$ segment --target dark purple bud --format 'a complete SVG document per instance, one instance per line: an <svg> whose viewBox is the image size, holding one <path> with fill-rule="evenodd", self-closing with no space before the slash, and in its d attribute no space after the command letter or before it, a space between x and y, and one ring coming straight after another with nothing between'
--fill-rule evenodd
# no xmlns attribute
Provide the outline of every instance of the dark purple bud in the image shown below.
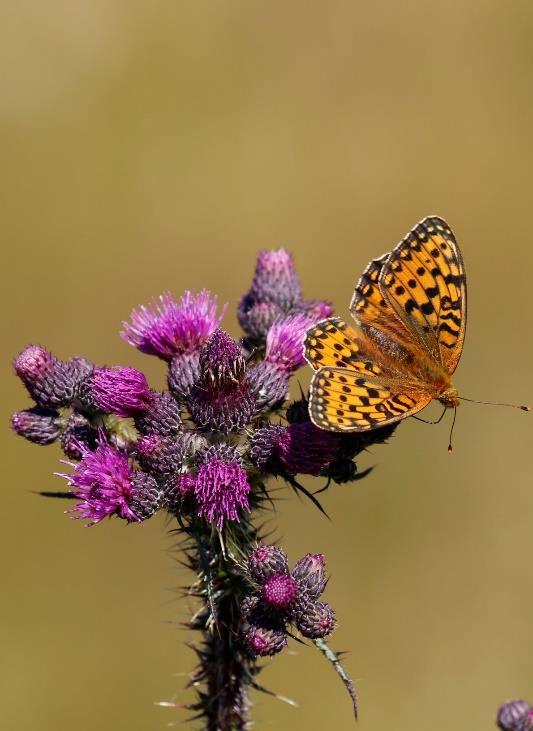
<svg viewBox="0 0 533 731"><path fill-rule="evenodd" d="M169 479L164 488L163 503L168 512L174 515L189 513L192 509L195 502L194 498L195 482L194 476L189 473L181 473Z"/></svg>
<svg viewBox="0 0 533 731"><path fill-rule="evenodd" d="M251 488L239 454L235 449L227 445L211 446L202 456L202 461L195 478L195 497L198 504L198 515L216 524L220 530L225 520L239 521L239 509L249 511L248 495Z"/></svg>
<svg viewBox="0 0 533 731"><path fill-rule="evenodd" d="M138 431L142 434L157 434L166 437L176 436L181 433L183 426L178 403L171 393L166 392L152 392L152 398L151 405L149 409L135 418L135 425Z"/></svg>
<svg viewBox="0 0 533 731"><path fill-rule="evenodd" d="M273 545L259 545L250 553L247 563L248 572L253 580L261 584L269 577L278 573L288 573L288 561L287 556L283 550Z"/></svg>
<svg viewBox="0 0 533 731"><path fill-rule="evenodd" d="M279 469L279 464L277 456L278 443L282 435L288 427L280 425L275 425L271 424L260 428L255 431L250 441L249 459L259 470L264 471L277 472Z"/></svg>
<svg viewBox="0 0 533 731"><path fill-rule="evenodd" d="M260 596L255 593L244 596L240 603L240 608L241 614L245 619L253 613L258 607L260 600Z"/></svg>
<svg viewBox="0 0 533 731"><path fill-rule="evenodd" d="M18 355L14 362L14 366L17 374L21 378L29 393L38 406L47 409L53 409L70 404L74 397L75 381L73 373L68 365L54 356L42 346L36 345L30 345Z"/></svg>
<svg viewBox="0 0 533 731"><path fill-rule="evenodd" d="M162 495L161 491L155 479L151 476L141 471L137 471L133 473L131 493L129 500L129 508L139 522L149 519L159 509Z"/></svg>
<svg viewBox="0 0 533 731"><path fill-rule="evenodd" d="M81 460L85 451L93 451L97 448L98 440L98 433L96 429L92 427L87 419L81 414L77 413L73 413L69 419L65 429L62 433L60 439L61 447L66 456L71 459L77 460Z"/></svg>
<svg viewBox="0 0 533 731"><path fill-rule="evenodd" d="M200 354L198 350L191 353L185 353L177 355L173 358L169 364L168 374L167 379L169 388L177 398L184 398L189 394L194 384L200 379Z"/></svg>
<svg viewBox="0 0 533 731"><path fill-rule="evenodd" d="M295 565L291 572L293 578L296 580L301 591L304 592L307 598L314 601L323 593L326 584L325 569L325 560L323 554L314 554L308 553Z"/></svg>
<svg viewBox="0 0 533 731"><path fill-rule="evenodd" d="M324 467L332 461L336 455L339 445L340 437L338 433L327 431L320 429L310 422L291 423L280 437L278 444L278 455L281 463L290 474L303 474L318 475Z"/></svg>
<svg viewBox="0 0 533 731"><path fill-rule="evenodd" d="M336 625L335 613L329 605L323 602L308 603L304 611L298 618L297 626L302 635L311 639L323 638L332 632Z"/></svg>
<svg viewBox="0 0 533 731"><path fill-rule="evenodd" d="M281 627L271 627L251 625L246 632L244 636L245 645L252 656L271 656L280 652L287 644L287 636L285 630Z"/></svg>
<svg viewBox="0 0 533 731"><path fill-rule="evenodd" d="M139 439L136 446L140 464L145 471L156 475L168 475L176 472L180 469L183 459L183 449L179 440L174 437L165 437L158 434L148 434Z"/></svg>
<svg viewBox="0 0 533 731"><path fill-rule="evenodd" d="M283 316L284 313L280 306L272 302L255 301L252 295L248 294L240 299L237 313L239 324L246 333L257 340L264 340L271 326L277 318Z"/></svg>
<svg viewBox="0 0 533 731"><path fill-rule="evenodd" d="M99 409L105 412L112 413L122 417L134 416L144 412L152 406L152 395L144 374L134 368L126 367L115 367L113 368L98 368L94 370L90 378L90 386L92 399Z"/></svg>
<svg viewBox="0 0 533 731"><path fill-rule="evenodd" d="M76 388L87 378L88 378L93 371L95 367L93 363L90 360L80 356L75 356L68 359L67 364L73 376Z"/></svg>
<svg viewBox="0 0 533 731"><path fill-rule="evenodd" d="M30 409L17 412L11 416L11 425L13 429L17 434L34 443L41 445L47 445L53 443L60 436L60 430L57 425L57 420L59 416L58 412L35 407Z"/></svg>
<svg viewBox="0 0 533 731"><path fill-rule="evenodd" d="M528 720L531 708L526 701L519 699L508 701L501 705L498 711L497 720L497 724L501 731L525 731L528 727L524 725Z"/></svg>
<svg viewBox="0 0 533 731"><path fill-rule="evenodd" d="M288 573L277 573L267 577L264 582L262 588L262 598L264 602L270 609L277 610L285 610L290 608L295 602L298 596L299 590L297 581Z"/></svg>
<svg viewBox="0 0 533 731"><path fill-rule="evenodd" d="M242 429L251 419L255 410L255 400L245 377L246 364L240 348L223 330L217 330L205 345L200 354L200 377L192 389L187 400L187 404L191 417L197 426L203 429L225 433Z"/></svg>
<svg viewBox="0 0 533 731"><path fill-rule="evenodd" d="M250 293L256 302L272 302L281 307L284 311L288 311L301 301L301 286L300 281L296 273L292 256L287 250L283 249L260 252L257 259L255 272Z"/></svg>
<svg viewBox="0 0 533 731"><path fill-rule="evenodd" d="M253 393L256 403L256 412L258 412L276 407L284 401L288 393L290 374L274 365L266 361L262 361L248 369L246 380Z"/></svg>

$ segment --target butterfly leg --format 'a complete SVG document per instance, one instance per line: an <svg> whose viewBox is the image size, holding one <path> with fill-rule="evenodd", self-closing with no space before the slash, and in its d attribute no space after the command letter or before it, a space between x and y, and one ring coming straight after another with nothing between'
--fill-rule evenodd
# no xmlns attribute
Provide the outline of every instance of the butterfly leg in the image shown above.
<svg viewBox="0 0 533 731"><path fill-rule="evenodd" d="M415 415L411 417L426 424L435 425L440 423L444 416L446 412L448 407L444 407L443 411L438 419L434 421L426 420L422 418Z"/></svg>

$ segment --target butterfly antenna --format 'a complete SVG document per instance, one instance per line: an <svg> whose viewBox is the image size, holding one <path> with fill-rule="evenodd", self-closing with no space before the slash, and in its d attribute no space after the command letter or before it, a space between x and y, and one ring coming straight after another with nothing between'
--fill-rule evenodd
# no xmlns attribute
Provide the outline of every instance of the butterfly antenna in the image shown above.
<svg viewBox="0 0 533 731"><path fill-rule="evenodd" d="M528 412L532 411L532 407L525 405L521 405L508 403L498 402L488 402L475 400L459 396L460 400L478 404L488 405L503 406L507 407L516 408Z"/></svg>
<svg viewBox="0 0 533 731"><path fill-rule="evenodd" d="M452 424L450 431L448 450L449 455L453 450L452 443L452 439L454 427L456 419L457 411L457 407L455 407L454 410L454 414Z"/></svg>

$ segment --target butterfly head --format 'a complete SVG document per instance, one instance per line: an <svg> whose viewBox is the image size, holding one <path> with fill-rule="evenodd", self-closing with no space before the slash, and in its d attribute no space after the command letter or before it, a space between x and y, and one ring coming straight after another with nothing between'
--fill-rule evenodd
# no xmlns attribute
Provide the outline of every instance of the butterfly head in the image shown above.
<svg viewBox="0 0 533 731"><path fill-rule="evenodd" d="M445 407L450 408L455 408L459 405L460 401L458 392L456 388L451 386L442 392L438 399Z"/></svg>

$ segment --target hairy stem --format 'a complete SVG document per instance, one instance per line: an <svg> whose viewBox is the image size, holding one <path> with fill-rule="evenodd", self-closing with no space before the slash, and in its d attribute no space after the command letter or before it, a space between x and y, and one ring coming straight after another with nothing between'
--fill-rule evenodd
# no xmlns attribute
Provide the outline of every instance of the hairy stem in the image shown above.
<svg viewBox="0 0 533 731"><path fill-rule="evenodd" d="M197 702L190 706L197 712L196 718L203 721L203 731L244 731L249 728L249 708L248 691L258 667L247 655L240 644L242 619L240 611L240 600L244 589L242 577L236 562L249 553L256 540L256 530L246 518L239 523L235 523L221 535L203 520L194 520L190 527L187 553L190 565L199 578L192 588L192 593L202 598L203 604L190 623L190 627L200 632L202 638L200 646L195 648L199 663L191 681L197 692ZM223 551L219 546L224 540Z"/></svg>

